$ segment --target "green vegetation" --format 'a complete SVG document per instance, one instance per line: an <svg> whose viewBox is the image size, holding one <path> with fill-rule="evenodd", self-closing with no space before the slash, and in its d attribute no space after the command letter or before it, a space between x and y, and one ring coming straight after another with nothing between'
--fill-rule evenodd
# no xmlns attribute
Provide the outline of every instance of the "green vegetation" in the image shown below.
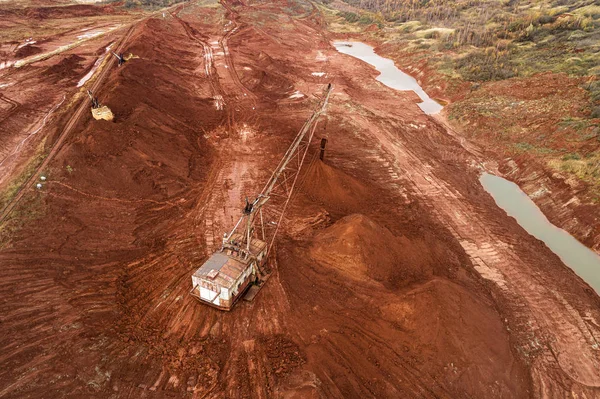
<svg viewBox="0 0 600 399"><path fill-rule="evenodd" d="M31 176L47 155L44 150L45 144L45 138L38 146L35 153L22 172L14 179L10 183L4 191L0 193L0 209L4 209L17 193L22 186Z"/></svg>
<svg viewBox="0 0 600 399"><path fill-rule="evenodd" d="M600 127L595 123L593 119L589 119L577 118L568 117L559 122L559 130L570 129L575 133L574 141L586 141L592 139L600 139Z"/></svg>
<svg viewBox="0 0 600 399"><path fill-rule="evenodd" d="M484 145L494 146L508 156L523 154L541 160L553 169L575 176L589 183L594 193L600 194L600 0L343 0L320 5L332 31L358 32L383 45L381 49L402 65L418 66L427 65L429 71L423 83L428 87L443 90L445 96L454 100L446 110L449 119L463 127L466 134ZM385 29L367 30L361 21L376 21ZM566 75L537 75L546 72Z"/></svg>
<svg viewBox="0 0 600 399"><path fill-rule="evenodd" d="M42 192L36 192L35 195L25 196L21 202L15 207L5 221L0 224L0 249L10 246L11 240L15 238L19 230L30 221L42 219L46 213L46 208Z"/></svg>
<svg viewBox="0 0 600 399"><path fill-rule="evenodd" d="M581 158L581 156L577 153L571 153L563 156L562 159L563 161L576 160L580 160Z"/></svg>
<svg viewBox="0 0 600 399"><path fill-rule="evenodd" d="M547 154L551 154L557 152L550 148L542 147L538 147L526 142L518 142L513 145L513 149L517 154L526 153L532 153L540 155Z"/></svg>
<svg viewBox="0 0 600 399"><path fill-rule="evenodd" d="M496 81L514 77L521 77L540 72L563 72L573 76L589 76L593 77L586 86L595 104L594 115L600 117L600 2L596 0L543 0L539 1L529 0L425 0L416 2L407 0L343 0L349 7L337 13L346 23L359 24L375 23L393 29L395 33L386 35L386 39L392 41L405 41L418 49L431 50L432 54L442 52L450 55L453 70L463 79L474 82Z"/></svg>
<svg viewBox="0 0 600 399"><path fill-rule="evenodd" d="M0 226L0 249L10 245L10 241L27 221L41 218L45 213L44 204L41 197L41 192L33 196L26 195L23 199L12 211L6 220ZM29 179L46 156L44 149L45 145L45 140L39 144L34 155L19 176L14 179L9 185L0 195L0 209L4 209L26 181Z"/></svg>
<svg viewBox="0 0 600 399"><path fill-rule="evenodd" d="M553 159L549 160L548 165L555 170L572 174L591 185L591 189L594 194L600 195L600 152L596 151L583 157L578 154L568 154L558 159Z"/></svg>

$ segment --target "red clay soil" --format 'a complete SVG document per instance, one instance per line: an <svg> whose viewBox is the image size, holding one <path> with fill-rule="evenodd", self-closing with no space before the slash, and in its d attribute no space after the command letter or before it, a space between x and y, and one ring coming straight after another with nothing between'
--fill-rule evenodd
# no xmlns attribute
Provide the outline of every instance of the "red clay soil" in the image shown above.
<svg viewBox="0 0 600 399"><path fill-rule="evenodd" d="M114 68L97 96L116 114L115 122L96 121L86 113L44 173L48 178L42 190L29 189L3 226L0 237L0 396L6 398L38 397L349 398L431 398L599 396L598 356L592 345L600 339L600 299L542 244L528 235L498 208L477 182L476 158L435 121L420 112L411 95L388 89L373 80L374 72L364 64L334 51L317 13L307 3L300 7L271 2L211 7L190 3L137 25L126 49L141 57ZM315 160L302 177L302 184L290 208L271 261L274 272L253 302L240 301L230 313L204 306L190 295L191 275L220 244L222 235L239 216L244 197L256 195L313 108L316 99L331 80L335 88L328 111L315 135L330 138L324 163ZM59 117L51 125L60 131ZM327 77L311 75L322 70Z"/></svg>
<svg viewBox="0 0 600 399"><path fill-rule="evenodd" d="M370 279L380 282L390 288L400 288L431 276L434 263L431 258L431 253L435 246L420 240L411 241L405 237L396 237L388 230L378 225L364 215L354 214L342 219L315 237L315 245L311 248L310 255L319 263L325 263L331 267L338 268L345 276L359 280ZM446 265L454 268L459 265Z"/></svg>
<svg viewBox="0 0 600 399"><path fill-rule="evenodd" d="M38 6L31 4L32 6L24 7L14 3L11 3L0 6L0 16L7 18L18 18L38 20L53 19L62 19L80 17L87 17L118 13L121 3L117 3L106 5L75 4L55 6L49 6L45 4Z"/></svg>
<svg viewBox="0 0 600 399"><path fill-rule="evenodd" d="M588 79L570 77L565 74L546 72L523 78L516 78L474 85L469 82L449 84L446 76L438 72L427 63L427 57L422 56L423 51L406 51L401 44L389 42L383 44L373 43L378 53L394 60L398 67L414 76L432 97L452 103L442 111L443 117L451 120L443 122L452 125L459 135L467 138L485 152L490 170L495 173L502 173L529 194L553 224L563 228L587 246L600 253L600 221L595 216L600 210L598 202L598 188L571 174L564 173L548 165L548 160L576 155L582 157L598 151L596 125L592 119L584 129L577 125L577 118L588 121L589 111L589 93L583 88ZM353 34L354 39L361 40L360 34ZM567 123L574 118L574 128Z"/></svg>
<svg viewBox="0 0 600 399"><path fill-rule="evenodd" d="M68 78L73 78L78 75L77 71L82 69L80 63L86 59L75 54L71 54L60 58L62 58L59 62L49 67L43 72L44 76L52 83L55 83L63 79Z"/></svg>
<svg viewBox="0 0 600 399"><path fill-rule="evenodd" d="M313 201L330 209L334 212L339 212L339 214L346 214L354 212L358 212L363 208L373 199L373 195L369 188L356 179L339 170L335 169L323 162L314 162L308 165L303 177L304 184L301 185L300 190Z"/></svg>
<svg viewBox="0 0 600 399"><path fill-rule="evenodd" d="M39 47L32 45L25 45L27 46L20 47L14 54L15 58L18 59L24 58L30 56L43 52L43 50Z"/></svg>
<svg viewBox="0 0 600 399"><path fill-rule="evenodd" d="M102 6L80 4L76 5L72 5L53 7L35 7L27 8L22 10L26 18L41 19L55 19L79 17L87 17L105 14L112 14L116 11L113 5Z"/></svg>

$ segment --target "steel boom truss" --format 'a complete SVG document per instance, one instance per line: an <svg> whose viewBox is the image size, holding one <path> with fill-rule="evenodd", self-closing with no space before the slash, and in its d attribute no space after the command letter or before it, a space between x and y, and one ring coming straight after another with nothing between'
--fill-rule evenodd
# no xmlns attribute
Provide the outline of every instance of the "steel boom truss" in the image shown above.
<svg viewBox="0 0 600 399"><path fill-rule="evenodd" d="M278 231L284 220L284 215L293 194L302 167L304 163L320 117L325 111L333 88L329 83L324 94L313 113L303 125L261 192L253 202L247 202L242 215L231 232L225 234L223 238L223 245L227 244L234 234L242 234L242 242L236 244L246 246L246 250L250 252L250 245L253 238L258 231L258 238L267 244L267 256L271 251Z"/></svg>

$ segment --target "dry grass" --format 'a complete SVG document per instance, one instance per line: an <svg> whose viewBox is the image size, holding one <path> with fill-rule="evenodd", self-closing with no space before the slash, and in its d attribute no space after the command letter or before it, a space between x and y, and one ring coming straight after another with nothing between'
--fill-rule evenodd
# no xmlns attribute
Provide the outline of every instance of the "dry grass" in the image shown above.
<svg viewBox="0 0 600 399"><path fill-rule="evenodd" d="M552 159L548 161L548 165L555 170L572 174L587 182L600 187L600 152L594 152L585 157L571 156L564 156L566 157Z"/></svg>
<svg viewBox="0 0 600 399"><path fill-rule="evenodd" d="M22 185L27 181L44 159L46 157L45 146L46 139L44 138L38 145L34 154L22 171L17 177L13 179L4 191L0 193L0 209L4 209L6 206L18 192Z"/></svg>

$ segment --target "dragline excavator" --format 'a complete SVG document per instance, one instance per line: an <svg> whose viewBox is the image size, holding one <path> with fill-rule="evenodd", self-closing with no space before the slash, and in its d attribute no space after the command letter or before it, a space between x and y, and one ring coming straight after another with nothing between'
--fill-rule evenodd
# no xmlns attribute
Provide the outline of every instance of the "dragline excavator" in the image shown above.
<svg viewBox="0 0 600 399"><path fill-rule="evenodd" d="M252 298L270 275L266 262L292 194L320 116L325 112L332 89L331 83L329 84L313 113L303 126L286 152L260 194L251 202L247 197L240 219L229 233L225 233L222 240L222 247L211 256L192 276L192 287L191 294L204 303L222 310L230 310L239 298L252 286L252 290L246 296L247 300L253 290Z"/></svg>
<svg viewBox="0 0 600 399"><path fill-rule="evenodd" d="M103 119L111 122L114 118L112 111L107 106L100 104L99 99L93 95L93 93L89 90L86 91L91 101L91 111L94 119L98 120Z"/></svg>
<svg viewBox="0 0 600 399"><path fill-rule="evenodd" d="M140 58L130 53L127 55L122 54L124 53L117 53L113 51L111 51L112 55L114 55L117 59L118 65L119 67L123 65L126 62L134 58Z"/></svg>
<svg viewBox="0 0 600 399"><path fill-rule="evenodd" d="M124 57L123 53L121 53L117 54L117 53L113 51L114 52L110 52L117 58L118 65L119 67L125 63L126 61Z"/></svg>

